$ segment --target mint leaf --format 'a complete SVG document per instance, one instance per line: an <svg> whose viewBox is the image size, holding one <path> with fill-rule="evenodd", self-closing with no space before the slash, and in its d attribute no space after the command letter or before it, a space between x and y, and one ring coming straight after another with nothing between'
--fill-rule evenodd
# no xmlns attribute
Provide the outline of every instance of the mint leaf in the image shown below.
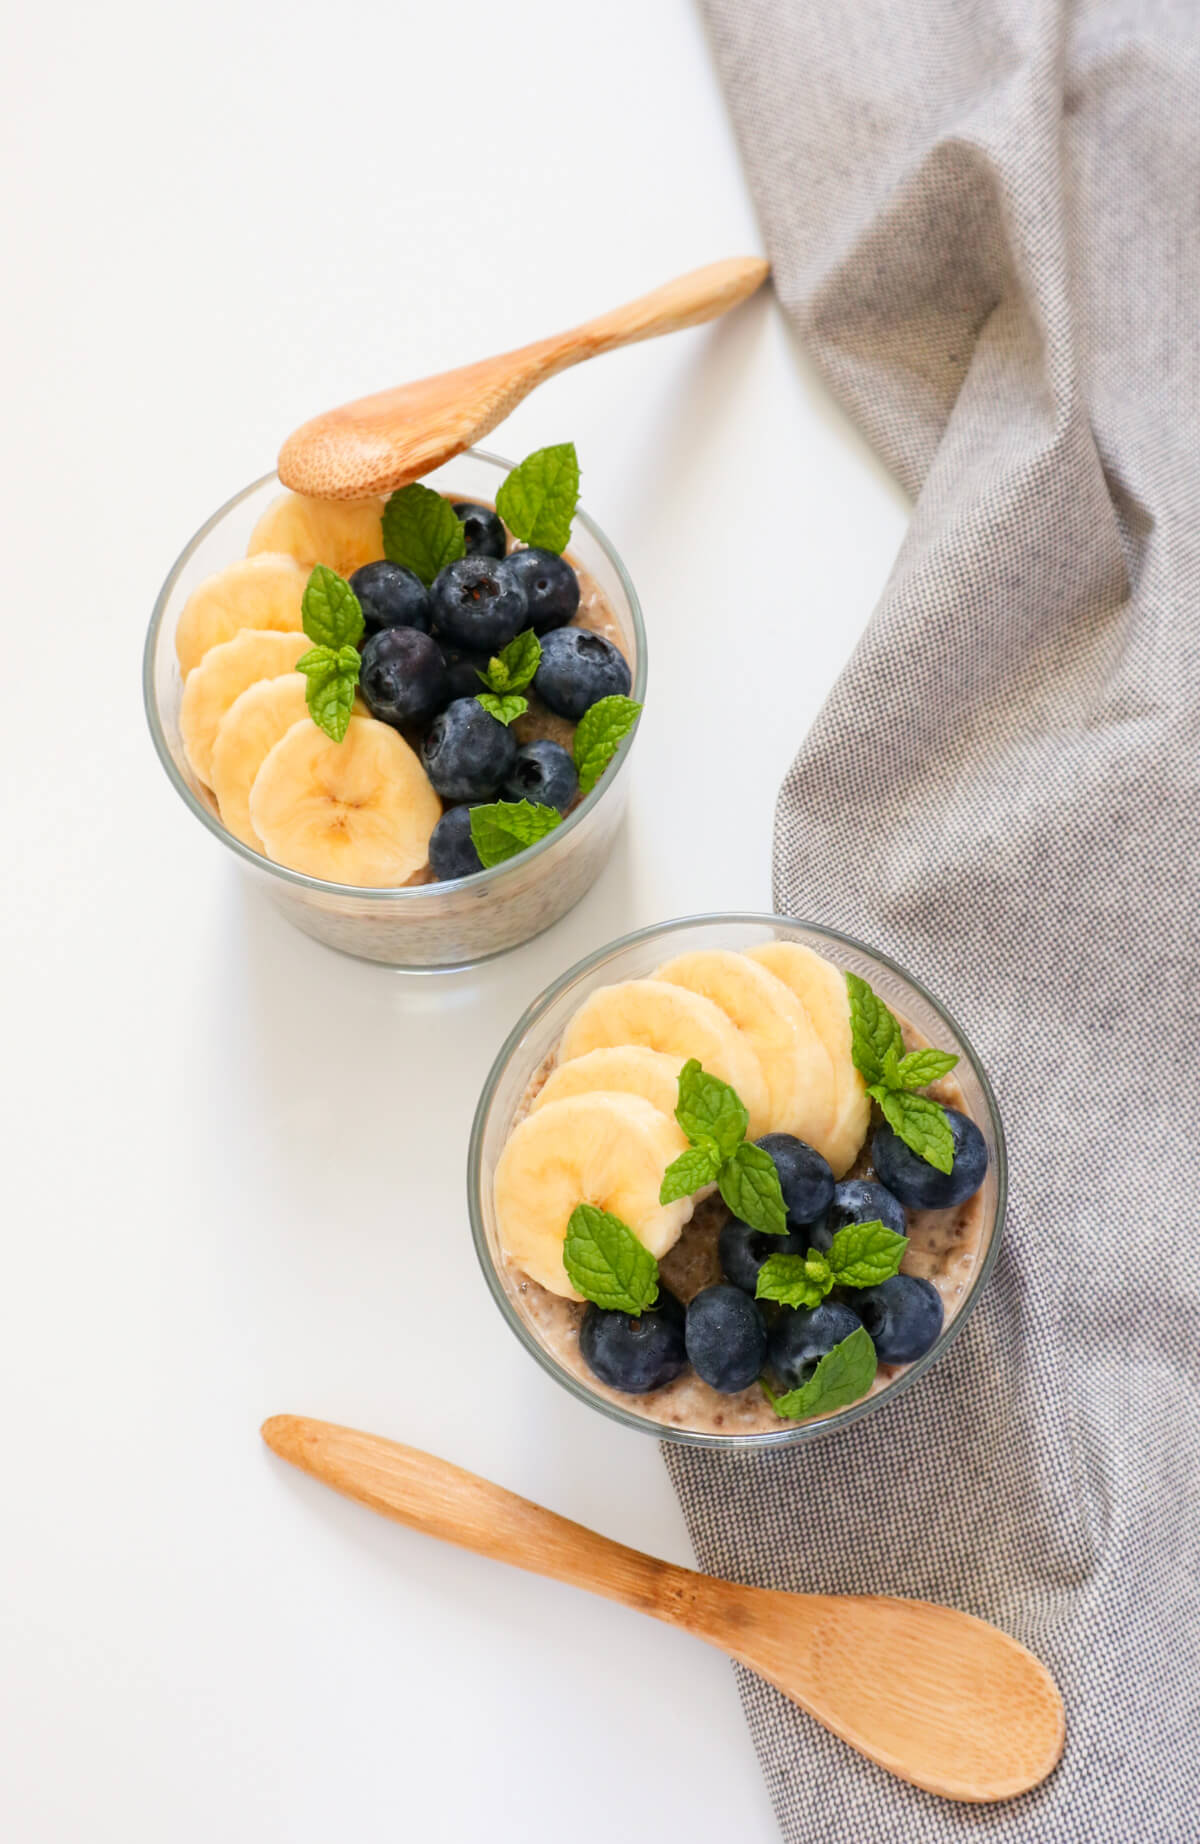
<svg viewBox="0 0 1200 1844"><path fill-rule="evenodd" d="M315 723L336 742L341 743L346 734L353 709L361 661L357 649L351 645L335 648L319 644L299 658L295 667L306 677L306 704Z"/></svg>
<svg viewBox="0 0 1200 1844"><path fill-rule="evenodd" d="M531 628L520 634L489 661L487 671L477 674L489 690L498 694L514 693L523 690L532 680L540 663L542 649L539 639Z"/></svg>
<svg viewBox="0 0 1200 1844"><path fill-rule="evenodd" d="M776 1414L786 1419L801 1419L820 1414L830 1414L859 1400L872 1385L877 1367L874 1345L864 1327L859 1327L820 1359L812 1375L805 1384L777 1397L764 1380L760 1385Z"/></svg>
<svg viewBox="0 0 1200 1844"><path fill-rule="evenodd" d="M762 1148L744 1141L721 1166L718 1181L721 1196L733 1214L755 1229L767 1234L784 1235L787 1230L787 1217L778 1172L769 1155Z"/></svg>
<svg viewBox="0 0 1200 1844"><path fill-rule="evenodd" d="M390 494L382 516L384 556L390 561L410 568L428 587L446 564L465 556L465 529L449 502L439 493L418 483L412 483Z"/></svg>
<svg viewBox="0 0 1200 1844"><path fill-rule="evenodd" d="M559 553L566 549L578 500L580 471L573 442L536 450L510 472L497 493L496 509L514 536L528 545Z"/></svg>
<svg viewBox="0 0 1200 1844"><path fill-rule="evenodd" d="M846 1225L835 1234L826 1259L836 1284L859 1288L879 1285L898 1271L909 1238L888 1229L880 1220Z"/></svg>
<svg viewBox="0 0 1200 1844"><path fill-rule="evenodd" d="M658 1270L655 1258L622 1220L592 1204L580 1203L570 1217L563 1252L564 1267L575 1290L604 1310L617 1310L636 1315L654 1304L658 1294Z"/></svg>
<svg viewBox="0 0 1200 1844"><path fill-rule="evenodd" d="M946 1075L956 1066L960 1059L957 1055L931 1048L909 1052L899 1062L896 1069L896 1081L889 1085L909 1090L915 1090L925 1087Z"/></svg>
<svg viewBox="0 0 1200 1844"><path fill-rule="evenodd" d="M317 564L310 574L302 598L302 623L304 634L318 646L335 649L356 644L364 632L364 622L360 604L349 583L329 567Z"/></svg>
<svg viewBox="0 0 1200 1844"><path fill-rule="evenodd" d="M894 1078L889 1071L889 1060L894 1071L896 1060L903 1054L903 1041L898 1021L865 980L848 971L845 976L849 999L852 1039L852 1061L867 1084L883 1082L892 1087Z"/></svg>
<svg viewBox="0 0 1200 1844"><path fill-rule="evenodd" d="M954 1159L953 1135L943 1108L931 1099L910 1092L873 1085L867 1091L879 1104L889 1125L901 1140L920 1157L940 1171L947 1174L952 1170Z"/></svg>
<svg viewBox="0 0 1200 1844"><path fill-rule="evenodd" d="M808 1256L793 1254L769 1255L760 1268L756 1285L756 1297L781 1303L793 1308L811 1309L821 1303L832 1288L834 1280L828 1261L815 1250L810 1250Z"/></svg>
<svg viewBox="0 0 1200 1844"><path fill-rule="evenodd" d="M497 696L489 692L484 692L476 695L477 700L486 711L498 721L508 726L528 710L528 700L518 695Z"/></svg>
<svg viewBox="0 0 1200 1844"><path fill-rule="evenodd" d="M632 730L643 707L640 703L621 695L611 695L599 700L587 710L577 726L573 744L574 759L578 773L581 793L587 794L599 779L625 736Z"/></svg>
<svg viewBox="0 0 1200 1844"><path fill-rule="evenodd" d="M489 868L512 857L546 835L561 823L562 816L556 809L523 800L515 803L502 801L472 808L470 818L472 841L484 867Z"/></svg>
<svg viewBox="0 0 1200 1844"><path fill-rule="evenodd" d="M693 1146L677 1157L666 1169L660 1190L659 1203L665 1205L692 1195L717 1178L721 1163L720 1157L710 1140L706 1145Z"/></svg>
<svg viewBox="0 0 1200 1844"><path fill-rule="evenodd" d="M716 1150L719 1162L729 1158L743 1141L749 1124L748 1112L731 1086L704 1071L699 1061L695 1058L687 1060L680 1073L675 1118L693 1146L710 1140Z"/></svg>

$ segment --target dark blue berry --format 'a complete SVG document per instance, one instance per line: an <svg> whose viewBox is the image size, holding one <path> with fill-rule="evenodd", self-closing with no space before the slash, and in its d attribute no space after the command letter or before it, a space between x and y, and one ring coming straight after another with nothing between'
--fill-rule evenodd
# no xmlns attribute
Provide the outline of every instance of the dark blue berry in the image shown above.
<svg viewBox="0 0 1200 1844"><path fill-rule="evenodd" d="M769 1338L768 1359L770 1367L786 1389L797 1388L808 1382L819 1361L838 1344L861 1327L862 1321L854 1310L839 1301L828 1299L815 1308L804 1310L783 1309L771 1330Z"/></svg>
<svg viewBox="0 0 1200 1844"><path fill-rule="evenodd" d="M561 745L547 739L538 739L518 749L512 768L504 784L503 797L514 802L525 798L533 803L554 807L563 813L574 799L578 789L578 777L572 757Z"/></svg>
<svg viewBox="0 0 1200 1844"><path fill-rule="evenodd" d="M421 758L434 789L446 802L485 802L494 799L510 771L518 747L510 730L487 712L473 697L452 702L434 721L421 746Z"/></svg>
<svg viewBox="0 0 1200 1844"><path fill-rule="evenodd" d="M435 876L441 882L472 876L483 869L471 835L469 805L460 805L448 809L436 825L429 841L429 862Z"/></svg>
<svg viewBox="0 0 1200 1844"><path fill-rule="evenodd" d="M488 556L467 556L446 565L429 590L436 632L453 646L472 652L494 656L528 625L528 608L523 588L502 571L498 562Z"/></svg>
<svg viewBox="0 0 1200 1844"><path fill-rule="evenodd" d="M507 550L507 534L503 522L495 511L489 507L471 502L455 502L452 509L463 525L467 555L502 559Z"/></svg>
<svg viewBox="0 0 1200 1844"><path fill-rule="evenodd" d="M487 670L489 663L489 655L465 652L460 649L443 646L447 667L447 675L450 691L450 700L476 696L487 689L478 674Z"/></svg>
<svg viewBox="0 0 1200 1844"><path fill-rule="evenodd" d="M383 559L363 565L350 576L349 583L360 603L367 635L392 627L409 627L428 633L432 625L432 610L428 591L414 571Z"/></svg>
<svg viewBox="0 0 1200 1844"><path fill-rule="evenodd" d="M566 559L554 553L533 547L515 550L506 560L504 571L519 582L527 598L530 624L538 635L542 635L571 621L579 606L580 588L577 576Z"/></svg>
<svg viewBox="0 0 1200 1844"><path fill-rule="evenodd" d="M796 1137L785 1133L769 1133L755 1143L770 1155L778 1174L788 1218L788 1228L793 1230L816 1221L829 1206L833 1197L835 1180L830 1165L814 1148Z"/></svg>
<svg viewBox="0 0 1200 1844"><path fill-rule="evenodd" d="M661 1286L656 1306L635 1317L623 1312L604 1310L590 1303L585 1312L579 1334L580 1352L595 1376L612 1388L631 1394L644 1394L668 1384L686 1368L683 1310L678 1301Z"/></svg>
<svg viewBox="0 0 1200 1844"><path fill-rule="evenodd" d="M686 1352L700 1379L721 1393L736 1393L754 1383L761 1373L767 1347L767 1334L759 1307L737 1286L719 1283L696 1294L688 1305L686 1317Z"/></svg>
<svg viewBox="0 0 1200 1844"><path fill-rule="evenodd" d="M904 1209L896 1197L881 1184L861 1179L851 1179L835 1185L832 1203L820 1220L811 1225L812 1246L822 1252L827 1252L837 1231L849 1225L880 1221L889 1229L898 1234L906 1234L906 1218Z"/></svg>
<svg viewBox="0 0 1200 1844"><path fill-rule="evenodd" d="M561 627L547 633L543 640L541 661L533 682L535 691L551 711L575 722L596 702L607 696L629 693L632 681L628 663L616 647L601 635L575 627Z"/></svg>
<svg viewBox="0 0 1200 1844"><path fill-rule="evenodd" d="M942 1173L909 1148L885 1122L877 1129L872 1144L872 1159L880 1180L902 1204L911 1209L951 1208L965 1201L979 1189L987 1170L988 1154L983 1135L974 1121L956 1109L944 1109L954 1140L954 1160L950 1174Z"/></svg>
<svg viewBox="0 0 1200 1844"><path fill-rule="evenodd" d="M723 1226L718 1239L718 1252L721 1268L728 1281L751 1296L755 1295L759 1273L768 1256L775 1254L807 1254L810 1243L808 1229L784 1236L766 1234L755 1230L739 1219L732 1219Z"/></svg>
<svg viewBox="0 0 1200 1844"><path fill-rule="evenodd" d="M896 1364L912 1362L930 1349L942 1331L944 1312L941 1296L929 1280L899 1272L874 1288L860 1290L855 1294L855 1306L873 1342L879 1363Z"/></svg>
<svg viewBox="0 0 1200 1844"><path fill-rule="evenodd" d="M410 627L386 627L371 637L363 650L359 683L361 693L373 717L397 727L432 716L446 704L449 688L443 655L429 634Z"/></svg>

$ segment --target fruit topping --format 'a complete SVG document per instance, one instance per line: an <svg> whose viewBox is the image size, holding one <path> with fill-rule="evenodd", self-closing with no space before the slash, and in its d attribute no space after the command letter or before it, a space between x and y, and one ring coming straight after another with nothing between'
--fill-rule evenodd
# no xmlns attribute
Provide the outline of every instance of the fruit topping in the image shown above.
<svg viewBox="0 0 1200 1844"><path fill-rule="evenodd" d="M550 1074L530 1105L534 1109L570 1095L599 1091L635 1094L648 1101L668 1117L674 1117L678 1094L678 1080L681 1067L681 1059L639 1046L629 1045L601 1048L567 1062L560 1062Z"/></svg>
<svg viewBox="0 0 1200 1844"><path fill-rule="evenodd" d="M756 1295L759 1274L768 1258L773 1255L790 1254L803 1257L809 1246L809 1230L781 1236L754 1229L734 1217L722 1227L718 1240L718 1254L722 1270L728 1281L752 1296Z"/></svg>
<svg viewBox="0 0 1200 1844"><path fill-rule="evenodd" d="M345 577L384 554L382 523L383 502L374 498L363 501L337 502L311 498L288 492L273 500L255 526L247 548L250 556L261 552L284 553L294 558L307 571L321 563Z"/></svg>
<svg viewBox="0 0 1200 1844"><path fill-rule="evenodd" d="M434 721L421 746L421 758L432 785L445 800L452 802L487 802L497 794L511 770L519 746L508 727L489 714L475 698L462 698L452 703Z"/></svg>
<svg viewBox="0 0 1200 1844"><path fill-rule="evenodd" d="M685 1336L687 1356L700 1378L719 1393L735 1393L749 1387L760 1376L767 1350L767 1334L760 1309L746 1293L734 1285L719 1283L696 1294L687 1306Z"/></svg>
<svg viewBox="0 0 1200 1844"><path fill-rule="evenodd" d="M175 645L181 673L185 680L210 649L235 637L243 628L298 633L302 631L302 603L308 574L290 556L266 554L240 560L201 582L188 598L176 628Z"/></svg>
<svg viewBox="0 0 1200 1844"><path fill-rule="evenodd" d="M268 753L293 725L307 717L306 680L302 674L292 672L256 682L239 695L220 722L212 755L212 784L222 822L235 837L262 854L263 846L251 823L249 803L252 785Z"/></svg>
<svg viewBox="0 0 1200 1844"><path fill-rule="evenodd" d="M591 1303L585 1311L579 1333L580 1354L596 1376L608 1386L629 1394L644 1394L667 1385L687 1367L682 1307L674 1297L661 1288L655 1306L634 1316L621 1311L607 1311Z"/></svg>
<svg viewBox="0 0 1200 1844"><path fill-rule="evenodd" d="M906 1231L906 1217L904 1209L897 1198L880 1183L862 1179L845 1180L835 1186L832 1203L820 1221L812 1224L808 1232L815 1247L827 1251L837 1231L851 1224L863 1224L879 1221L896 1234L904 1235Z"/></svg>
<svg viewBox="0 0 1200 1844"><path fill-rule="evenodd" d="M801 1388L809 1382L820 1360L862 1327L862 1321L855 1310L840 1301L826 1300L810 1310L782 1310L769 1332L767 1358L771 1370L787 1390Z"/></svg>
<svg viewBox="0 0 1200 1844"><path fill-rule="evenodd" d="M944 1311L941 1295L928 1279L898 1272L881 1284L857 1294L855 1307L875 1346L878 1362L890 1364L910 1363L926 1353L936 1341L942 1330Z"/></svg>
<svg viewBox="0 0 1200 1844"><path fill-rule="evenodd" d="M552 712L577 722L591 706L607 696L629 694L632 681L629 665L618 649L602 635L575 627L559 627L546 634L542 644L542 656L534 682L534 690ZM464 636L461 645L476 644Z"/></svg>
<svg viewBox="0 0 1200 1844"><path fill-rule="evenodd" d="M430 594L436 632L450 644L471 651L497 654L528 625L528 608L524 590L502 570L498 562L488 556L467 556L447 565L434 580Z"/></svg>
<svg viewBox="0 0 1200 1844"><path fill-rule="evenodd" d="M180 732L189 761L199 779L211 786L213 774L212 758L220 723L237 698L256 682L292 672L308 645L304 634L248 629L210 649L186 680L180 710Z"/></svg>
<svg viewBox="0 0 1200 1844"><path fill-rule="evenodd" d="M430 635L414 627L392 626L374 634L363 649L359 681L360 691L373 717L398 727L431 717L446 705L450 691L442 651Z"/></svg>
<svg viewBox="0 0 1200 1844"><path fill-rule="evenodd" d="M432 625L432 610L426 586L412 570L383 559L366 564L349 577L350 586L359 601L368 635L393 627L415 628L428 633Z"/></svg>
<svg viewBox="0 0 1200 1844"><path fill-rule="evenodd" d="M442 882L471 876L484 869L471 834L471 809L464 804L448 808L434 828L429 845L429 863L435 877Z"/></svg>
<svg viewBox="0 0 1200 1844"><path fill-rule="evenodd" d="M452 502L452 511L463 526L466 555L503 559L507 549L507 535L503 521L494 510L484 505L466 501Z"/></svg>
<svg viewBox="0 0 1200 1844"><path fill-rule="evenodd" d="M938 1170L901 1138L886 1121L878 1127L872 1142L872 1159L881 1180L901 1203L911 1209L947 1209L963 1203L979 1189L987 1170L988 1154L985 1139L975 1122L955 1108L942 1109L952 1140L952 1157L949 1171Z"/></svg>
<svg viewBox="0 0 1200 1844"><path fill-rule="evenodd" d="M795 1231L819 1218L832 1202L834 1191L834 1179L829 1164L815 1148L790 1134L774 1132L761 1137L756 1143L771 1159L779 1176L789 1230Z"/></svg>
<svg viewBox="0 0 1200 1844"><path fill-rule="evenodd" d="M546 739L538 739L519 748L503 785L504 797L513 801L527 799L537 804L552 806L564 813L574 800L578 791L578 777L572 757L559 743Z"/></svg>
<svg viewBox="0 0 1200 1844"><path fill-rule="evenodd" d="M830 1059L833 1076L830 1124L826 1136L817 1142L837 1177L842 1175L852 1163L867 1134L870 1117L870 1103L863 1080L853 1062L849 1002L845 979L831 963L801 943L776 941L749 950L749 958L764 967L791 990L807 1014Z"/></svg>
<svg viewBox="0 0 1200 1844"><path fill-rule="evenodd" d="M517 582L525 594L533 631L540 636L571 621L578 609L580 601L580 585L575 572L565 558L545 549L524 547L513 552L506 560L504 572Z"/></svg>

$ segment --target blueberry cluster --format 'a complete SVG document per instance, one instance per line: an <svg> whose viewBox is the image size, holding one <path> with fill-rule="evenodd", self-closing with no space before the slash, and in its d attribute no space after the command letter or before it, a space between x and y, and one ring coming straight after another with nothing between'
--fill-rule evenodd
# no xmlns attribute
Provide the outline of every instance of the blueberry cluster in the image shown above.
<svg viewBox="0 0 1200 1844"><path fill-rule="evenodd" d="M591 1370L609 1386L630 1394L647 1393L672 1381L690 1365L704 1382L722 1394L744 1390L768 1372L785 1391L804 1386L823 1357L862 1326L868 1331L880 1364L907 1364L924 1355L937 1340L943 1325L942 1297L928 1280L900 1272L875 1287L836 1290L813 1309L795 1309L755 1298L759 1272L769 1255L827 1252L838 1229L876 1221L904 1235L907 1209L951 1208L971 1197L981 1184L987 1167L987 1146L976 1124L957 1110L946 1109L956 1148L952 1171L944 1175L916 1155L883 1123L877 1129L870 1148L877 1178L836 1182L830 1166L814 1148L788 1134L769 1134L758 1141L776 1167L787 1212L787 1234L767 1235L734 1218L719 1232L718 1253L724 1280L697 1293L686 1307L661 1284L654 1308L636 1317L588 1305L580 1331L580 1349Z"/></svg>
<svg viewBox="0 0 1200 1844"><path fill-rule="evenodd" d="M385 559L365 564L349 580L362 609L365 631L358 689L373 717L405 732L418 748L430 783L449 808L432 836L429 862L439 880L470 875L482 868L470 838L469 806L500 799L567 809L575 799L579 780L571 754L559 744L543 739L519 746L510 728L477 702L484 686L478 674L519 634L532 629L541 642L541 659L531 687L548 710L574 723L600 698L630 692L631 674L622 653L603 636L570 625L581 600L578 578L565 558L550 551L526 547L508 554L506 526L491 508L463 501L452 508L464 527L465 555L446 565L428 588L413 570Z"/></svg>

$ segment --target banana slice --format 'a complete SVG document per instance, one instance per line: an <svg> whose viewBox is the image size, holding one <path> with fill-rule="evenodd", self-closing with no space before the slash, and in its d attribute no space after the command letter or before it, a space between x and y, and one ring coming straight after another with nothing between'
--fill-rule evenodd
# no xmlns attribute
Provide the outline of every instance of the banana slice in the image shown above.
<svg viewBox="0 0 1200 1844"><path fill-rule="evenodd" d="M384 556L381 521L384 501L376 498L361 501L333 502L287 492L270 503L253 530L247 549L249 557L262 552L287 553L308 573L319 562L347 577L364 564Z"/></svg>
<svg viewBox="0 0 1200 1844"><path fill-rule="evenodd" d="M512 1260L532 1279L555 1294L578 1300L563 1267L562 1252L570 1216L580 1202L592 1203L620 1217L656 1257L665 1253L675 1242L693 1211L690 1198L664 1207L658 1201L663 1171L679 1151L679 1128L648 1102L632 1094L596 1093L565 1097L531 1112L513 1131L498 1160L493 1186L499 1241Z"/></svg>
<svg viewBox="0 0 1200 1844"><path fill-rule="evenodd" d="M219 726L229 709L243 692L260 681L292 673L298 658L310 647L305 634L248 629L210 649L185 682L180 711L180 733L189 762L200 779L211 786L213 774L212 757Z"/></svg>
<svg viewBox="0 0 1200 1844"><path fill-rule="evenodd" d="M595 989L567 1025L560 1049L560 1061L565 1062L604 1046L637 1044L685 1059L696 1057L707 1071L734 1087L749 1113L751 1138L767 1132L770 1117L768 1090L760 1062L750 1042L725 1013L708 998L677 985L651 978L625 982Z"/></svg>
<svg viewBox="0 0 1200 1844"><path fill-rule="evenodd" d="M212 753L212 786L224 825L235 837L265 856L264 848L250 821L249 800L251 787L268 753L293 725L308 716L304 674L289 672L252 684L234 700L219 724Z"/></svg>
<svg viewBox="0 0 1200 1844"><path fill-rule="evenodd" d="M830 1147L821 1149L839 1178L852 1165L865 1140L870 1122L870 1105L861 1076L852 1062L849 1004L844 977L831 963L801 943L777 941L749 950L749 956L791 988L808 1013L831 1058L835 1085L835 1111Z"/></svg>
<svg viewBox="0 0 1200 1844"><path fill-rule="evenodd" d="M242 629L300 632L302 626L301 605L308 574L289 556L265 553L238 561L202 582L189 598L181 614L175 636L177 657L185 680L209 649L232 638Z"/></svg>
<svg viewBox="0 0 1200 1844"><path fill-rule="evenodd" d="M352 716L343 743L334 742L307 717L293 725L268 753L253 782L249 800L250 823L271 860L314 877L343 884L371 887L401 886L427 865L429 839L443 808L416 754L394 729L369 717Z"/></svg>
<svg viewBox="0 0 1200 1844"><path fill-rule="evenodd" d="M794 1134L823 1152L835 1114L834 1076L830 1056L801 1003L787 986L742 953L729 950L700 950L678 956L657 969L653 977L701 994L718 1006L747 1037L760 1062L767 1085L770 1117L769 1131Z"/></svg>
<svg viewBox="0 0 1200 1844"><path fill-rule="evenodd" d="M558 1065L551 1073L531 1105L531 1111L554 1101L582 1093L602 1092L634 1094L644 1099L673 1121L678 1098L678 1078L684 1059L641 1046L623 1045L597 1049ZM680 1152L686 1143L681 1133Z"/></svg>

